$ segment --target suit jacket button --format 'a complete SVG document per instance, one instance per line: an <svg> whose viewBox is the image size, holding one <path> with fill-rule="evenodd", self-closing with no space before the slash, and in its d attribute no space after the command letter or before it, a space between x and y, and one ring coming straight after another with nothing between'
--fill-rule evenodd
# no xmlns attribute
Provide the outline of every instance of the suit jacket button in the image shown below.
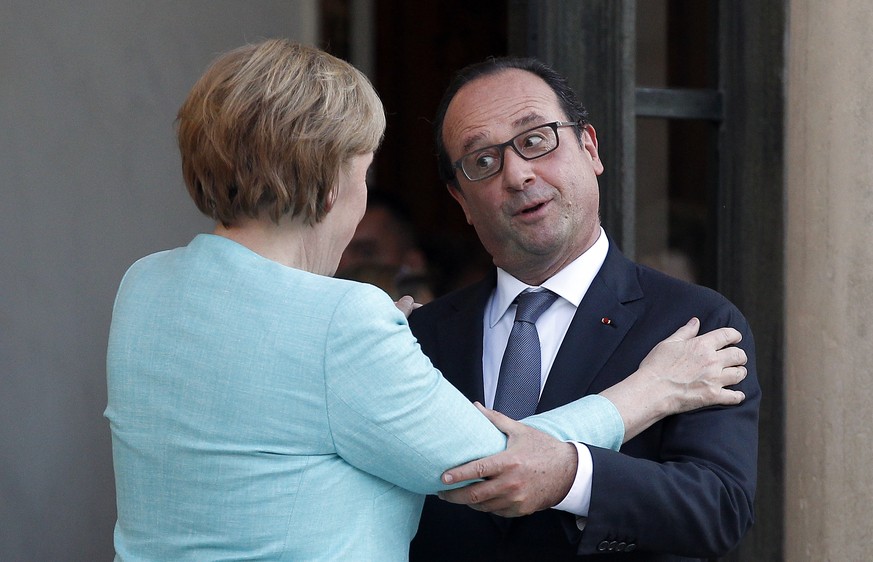
<svg viewBox="0 0 873 562"><path fill-rule="evenodd" d="M598 551L606 551L609 545L609 541L604 540L597 546Z"/></svg>
<svg viewBox="0 0 873 562"><path fill-rule="evenodd" d="M628 543L625 549L625 552L630 552L635 550L636 546L636 544L631 542L632 543Z"/></svg>
<svg viewBox="0 0 873 562"><path fill-rule="evenodd" d="M613 551L615 550L618 543L618 541L611 541L609 544L608 549L609 551Z"/></svg>
<svg viewBox="0 0 873 562"><path fill-rule="evenodd" d="M624 542L619 542L617 546L616 547L616 551L621 552L625 551L627 544Z"/></svg>

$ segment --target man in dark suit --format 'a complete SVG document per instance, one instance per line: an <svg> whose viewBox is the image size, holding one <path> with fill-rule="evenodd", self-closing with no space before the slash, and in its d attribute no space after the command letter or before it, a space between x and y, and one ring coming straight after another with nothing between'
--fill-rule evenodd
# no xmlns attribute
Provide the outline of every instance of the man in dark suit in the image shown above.
<svg viewBox="0 0 873 562"><path fill-rule="evenodd" d="M548 410L588 394L597 393L632 373L649 350L692 316L701 319L701 332L730 325L743 333L742 347L748 356L748 376L737 388L747 395L740 406L710 408L666 418L627 443L619 453L581 445L576 482L560 507L506 520L484 511L500 510L494 498L511 490L495 490L488 468L509 462L499 456L460 468L456 477L486 476L484 481L444 495L449 502L428 498L411 552L411 560L577 560L588 555L613 553L626 560L674 560L721 556L734 548L752 524L756 475L758 410L760 401L752 334L740 311L717 292L677 280L627 260L600 227L598 177L602 172L595 131L564 77L533 59L495 59L462 70L444 95L435 124L441 175L498 268L482 282L444 297L414 312L409 322L424 351L448 379L471 399L492 407L500 382L500 365L513 323L516 295L529 288L557 293L556 301L535 321L541 345L541 394L536 411Z"/></svg>

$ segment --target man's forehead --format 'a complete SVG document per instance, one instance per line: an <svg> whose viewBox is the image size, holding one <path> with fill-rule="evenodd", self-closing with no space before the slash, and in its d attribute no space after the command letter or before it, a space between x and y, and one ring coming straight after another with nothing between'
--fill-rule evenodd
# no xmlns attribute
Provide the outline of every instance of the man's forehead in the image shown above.
<svg viewBox="0 0 873 562"><path fill-rule="evenodd" d="M512 120L509 124L512 131L519 131L540 125L546 122L548 118L541 114L542 112L531 110ZM466 153L476 148L476 145L487 144L494 140L490 138L489 130L482 129L468 134L461 137L461 152Z"/></svg>
<svg viewBox="0 0 873 562"><path fill-rule="evenodd" d="M550 121L564 118L557 97L549 86L538 76L525 70L509 69L496 74L480 77L464 85L457 93L448 108L443 130L444 141L457 147L465 153L471 148L494 141L493 135L506 135L513 131L517 132Z"/></svg>

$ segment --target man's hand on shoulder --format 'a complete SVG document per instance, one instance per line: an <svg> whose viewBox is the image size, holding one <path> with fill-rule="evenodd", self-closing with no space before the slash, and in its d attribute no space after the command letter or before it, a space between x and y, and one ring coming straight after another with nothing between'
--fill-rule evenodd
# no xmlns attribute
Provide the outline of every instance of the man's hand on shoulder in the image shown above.
<svg viewBox="0 0 873 562"><path fill-rule="evenodd" d="M561 502L570 490L576 475L578 461L576 448L572 443L563 442L485 407L475 404L490 421L508 437L507 449L503 452L467 463L443 473L443 481L448 484L478 479L483 480L464 487L439 493L440 498L453 503L467 505L479 511L490 512L506 517L522 516L551 507Z"/></svg>

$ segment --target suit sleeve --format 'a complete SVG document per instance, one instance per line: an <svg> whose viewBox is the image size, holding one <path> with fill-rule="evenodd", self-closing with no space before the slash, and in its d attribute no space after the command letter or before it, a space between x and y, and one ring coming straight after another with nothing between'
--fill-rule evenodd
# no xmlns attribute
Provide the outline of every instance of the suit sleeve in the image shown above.
<svg viewBox="0 0 873 562"><path fill-rule="evenodd" d="M702 320L701 333L723 326L731 326L742 332L741 345L748 357L748 376L738 387L746 393L746 400L739 406L709 408L668 418L648 431L660 431L658 461L638 458L594 447L590 448L594 467L591 503L588 520L579 545L579 554L597 553L611 544L633 545L638 551L656 551L701 558L721 556L734 548L753 522L753 504L756 482L758 408L761 396L756 374L754 341L749 326L736 308L726 303Z"/></svg>
<svg viewBox="0 0 873 562"><path fill-rule="evenodd" d="M507 439L464 396L443 378L421 351L403 316L383 292L362 285L347 294L336 309L325 345L325 390L331 434L338 454L352 465L409 490L424 494L447 488L439 480L443 471L466 462L502 451ZM616 449L622 441L624 429L618 412L608 400L592 395L555 411L528 418L527 423L560 439L582 441Z"/></svg>

